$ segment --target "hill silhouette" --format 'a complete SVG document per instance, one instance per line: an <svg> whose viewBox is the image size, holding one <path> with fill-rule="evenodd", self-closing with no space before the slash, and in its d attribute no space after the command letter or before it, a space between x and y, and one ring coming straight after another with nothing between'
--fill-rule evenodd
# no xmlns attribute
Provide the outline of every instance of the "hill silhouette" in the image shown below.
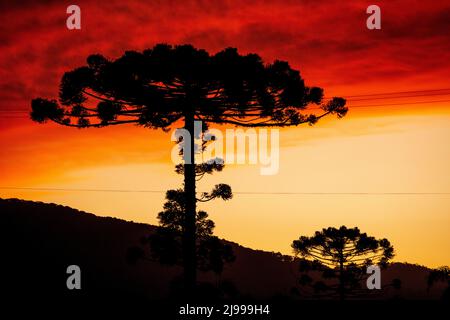
<svg viewBox="0 0 450 320"><path fill-rule="evenodd" d="M2 222L2 265L5 277L2 289L10 299L31 300L44 300L72 298L103 300L111 302L127 299L136 303L144 301L164 299L168 296L171 280L182 273L182 268L162 266L156 262L144 261L132 265L127 262L126 253L129 248L139 243L141 238L154 232L156 227L145 224L131 222L109 217L102 217L60 205L14 199L0 199L0 218ZM291 257L276 253L250 249L229 241L237 258L235 262L226 266L221 279L231 281L237 289L239 296L254 299L268 299L276 297L292 298L291 291L298 278L298 263ZM399 291L389 290L380 298L421 299L438 299L444 290L446 284L438 284L427 292L426 278L430 270L422 266L395 262L382 273L382 283L388 283L395 278L402 280L402 287ZM82 277L82 290L67 290L66 285L66 267L73 264L80 266ZM211 273L200 273L200 280L214 283L218 279Z"/></svg>

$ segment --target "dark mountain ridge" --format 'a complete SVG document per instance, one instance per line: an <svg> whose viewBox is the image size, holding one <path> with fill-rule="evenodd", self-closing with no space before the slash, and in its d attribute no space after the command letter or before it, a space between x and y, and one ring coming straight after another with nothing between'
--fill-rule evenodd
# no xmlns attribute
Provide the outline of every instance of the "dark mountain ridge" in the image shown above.
<svg viewBox="0 0 450 320"><path fill-rule="evenodd" d="M5 281L3 287L12 299L46 299L70 297L81 295L86 298L118 301L125 296L136 301L162 299L169 296L170 281L181 274L181 269L177 267L166 267L150 261L140 261L134 265L129 264L126 259L127 249L139 243L141 238L155 232L155 226L131 222L109 217L102 217L60 205L14 199L0 199L0 218L2 222L2 268L4 268ZM231 280L241 297L260 299L279 297L292 298L291 289L296 285L298 277L297 262L290 257L277 253L254 250L229 242L233 247L237 261L226 266L219 280ZM402 282L402 288L398 290L388 290L383 294L383 298L418 299L437 299L442 295L446 284L440 282L427 292L426 278L430 270L423 266L401 263L392 263L382 274L382 282L387 283L398 277ZM68 290L66 286L67 273L66 268L70 265L77 265L81 267L82 281L82 290ZM200 280L216 283L219 279L214 274L201 274Z"/></svg>

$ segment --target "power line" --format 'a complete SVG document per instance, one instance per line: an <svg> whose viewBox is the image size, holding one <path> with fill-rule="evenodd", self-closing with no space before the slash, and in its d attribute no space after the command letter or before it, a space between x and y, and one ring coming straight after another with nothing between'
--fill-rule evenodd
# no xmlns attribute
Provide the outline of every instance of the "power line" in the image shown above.
<svg viewBox="0 0 450 320"><path fill-rule="evenodd" d="M232 194L253 195L450 195L450 192L276 192L242 191L237 191ZM51 191L74 192L101 192L124 193L167 193L163 190L143 190L121 189L106 189L84 188L45 188L23 187L8 187L0 187L0 189L7 190L14 190L37 191Z"/></svg>
<svg viewBox="0 0 450 320"><path fill-rule="evenodd" d="M57 191L72 192L70 191L77 192L107 192L128 193L165 193L165 191L161 190L138 190L116 189L102 189L80 188L43 188L21 187L0 187L0 189L14 190L18 190L41 191Z"/></svg>
<svg viewBox="0 0 450 320"><path fill-rule="evenodd" d="M438 93L444 91L450 91L450 88L444 88L440 89L419 90L409 91L402 91L381 93L367 94L347 96L343 95L349 102L354 101L366 101L388 99L413 98L414 97L439 96L450 95L450 92L446 93ZM0 113L29 113L29 110L0 110ZM448 100L438 100L440 101L420 102L413 102L416 103L425 103L444 102L448 102ZM326 97L323 99L327 100L331 99L331 97ZM394 95L399 95L399 94L403 96L391 96ZM353 98L362 98L360 99L351 99ZM371 96L373 98L367 98ZM410 104L409 102L404 104ZM352 106L355 107L360 107L358 106Z"/></svg>
<svg viewBox="0 0 450 320"><path fill-rule="evenodd" d="M450 102L450 99L445 99L447 100L443 100L423 101L411 102L397 103L393 103L373 105L361 105L349 106L349 108L356 108L375 107L393 106L400 105L405 105L422 104L437 103L446 102Z"/></svg>
<svg viewBox="0 0 450 320"><path fill-rule="evenodd" d="M402 91L398 91L379 93L368 94L354 95L344 95L344 97L349 98L369 97L372 96L392 95L401 94L407 94L412 93L412 94L428 92L432 92L449 91L450 89L450 88L442 88L440 89L432 89L422 90Z"/></svg>
<svg viewBox="0 0 450 320"><path fill-rule="evenodd" d="M374 107L395 106L413 105L418 104L424 104L437 103L450 102L450 99L444 99L442 100L420 101L411 102L393 103L374 104L370 105L349 105L349 108L361 108ZM14 115L5 115L7 116L2 116L0 119L3 118L30 118L26 116ZM310 110L317 110L322 109L319 107L315 107L311 108L307 108ZM4 110L0 110L0 112L5 112ZM28 113L25 111L23 111L23 113Z"/></svg>
<svg viewBox="0 0 450 320"><path fill-rule="evenodd" d="M375 104L371 105L349 105L348 107L350 111L353 108L359 108L376 107L395 106L411 105L418 104L443 103L441 102L450 102L450 99L446 99L444 100L421 101L412 102L394 103ZM310 108L304 110L321 110L321 108L319 107L313 107L315 108Z"/></svg>
<svg viewBox="0 0 450 320"><path fill-rule="evenodd" d="M442 100L422 101L411 102L395 103L371 104L373 105L350 105L347 107L351 110L353 108L378 108L388 106L398 106L413 105L422 104L439 103L450 102L450 99L446 99ZM5 115L0 117L0 121L2 119L30 119L29 116L23 115ZM312 108L308 108L304 110L310 110L321 110L321 108L319 107L314 107Z"/></svg>
<svg viewBox="0 0 450 320"><path fill-rule="evenodd" d="M445 96L450 95L450 91L449 93L445 93L425 94L421 94L409 95L405 95L390 97L380 97L366 98L352 99L348 99L348 101L353 101L351 102L358 101L367 101L389 99L398 99L407 98L418 97L437 96Z"/></svg>

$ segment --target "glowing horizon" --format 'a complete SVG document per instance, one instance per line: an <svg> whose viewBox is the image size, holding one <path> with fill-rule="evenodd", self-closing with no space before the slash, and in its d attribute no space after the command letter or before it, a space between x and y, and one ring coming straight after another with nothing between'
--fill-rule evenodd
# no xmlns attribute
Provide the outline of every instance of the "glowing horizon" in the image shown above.
<svg viewBox="0 0 450 320"><path fill-rule="evenodd" d="M4 14L5 27L1 55L5 63L0 69L0 107L1 187L87 189L155 190L160 193L43 191L0 189L0 198L11 197L62 204L103 216L112 216L128 220L157 224L156 215L162 208L165 190L181 187L182 178L174 173L170 155L173 144L168 133L132 126L79 130L50 124L38 125L27 118L31 99L38 96L56 97L60 78L64 72L84 64L87 55L97 52L115 58L128 49L141 50L160 42L187 43L215 52L229 46L237 47L243 53L256 52L268 62L278 59L286 60L301 73L307 85L324 87L326 97L369 95L397 92L411 92L406 94L385 95L349 99L349 113L344 119L326 118L311 128L307 125L280 130L280 173L274 176L259 176L259 166L233 165L201 182L198 189L204 192L216 183L228 183L236 193L233 200L198 206L207 211L215 222L218 236L248 247L291 254L290 247L292 240L329 226L356 226L371 235L391 240L397 254L394 261L417 263L432 267L450 264L450 165L450 78L450 42L448 38L448 7L414 1L405 6L387 1L380 2L385 16L382 30L372 33L364 28L366 2L361 1L350 4L332 1L326 4L292 3L280 5L275 2L242 4L238 8L229 1L203 8L195 1L186 1L187 11L176 5L129 2L126 14L115 0L103 8L92 1L79 1L83 14L83 29L72 33L64 29L65 5L53 3L29 9L12 5L8 14ZM287 192L332 194L244 194L239 192ZM330 15L330 22L323 18L323 11ZM143 14L150 11L155 13L151 18ZM383 194L379 193L425 193L421 194ZM40 20L36 21L36 12L40 12ZM365 194L335 194L331 193L369 193Z"/></svg>

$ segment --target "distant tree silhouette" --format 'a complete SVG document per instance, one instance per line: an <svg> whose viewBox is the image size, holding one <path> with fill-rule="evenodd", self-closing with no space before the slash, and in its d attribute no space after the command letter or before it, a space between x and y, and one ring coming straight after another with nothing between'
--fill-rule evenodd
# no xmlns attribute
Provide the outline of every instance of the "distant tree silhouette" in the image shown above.
<svg viewBox="0 0 450 320"><path fill-rule="evenodd" d="M184 172L184 192L186 197L183 236L183 258L186 286L193 289L196 282L196 188L194 158L194 120L200 120L206 123L228 124L251 127L295 126L304 123L313 124L326 115L333 114L340 118L346 114L345 100L337 96L323 103L323 89L316 87L307 87L297 70L292 69L287 62L277 60L271 64L264 64L257 54L240 55L235 48L228 48L213 55L189 45L173 46L161 44L142 52L128 51L117 60L110 60L99 54L88 56L86 65L65 73L60 84L59 101L39 98L32 100L31 119L41 123L50 120L62 125L81 128L127 124L131 123L150 128L167 130L178 121L184 121L184 127L190 134L190 153L185 155ZM319 111L310 112L306 109L313 103Z"/></svg>
<svg viewBox="0 0 450 320"><path fill-rule="evenodd" d="M164 210L158 214L159 225L155 233L142 239L142 244L151 246L148 252L140 247L133 247L128 250L128 260L133 263L139 259L146 259L159 262L164 265L183 265L182 244L186 200L182 189L167 191L166 196L167 201L164 205ZM204 211L198 211L196 214L196 245L197 269L206 272L210 271L214 273L218 276L222 274L225 263L233 262L235 259L231 245L225 243L212 234L215 226L214 222L208 218L208 214ZM205 197L211 200L215 198L230 199L232 195L229 186L221 184L215 187L212 192L208 193Z"/></svg>
<svg viewBox="0 0 450 320"><path fill-rule="evenodd" d="M182 264L183 260L182 254L182 240L184 224L185 199L183 190L180 189L176 190L169 190L166 195L167 201L164 206L164 210L157 215L161 226L157 229L157 233L148 239L151 246L153 257L160 260L162 264ZM223 266L225 262L232 262L234 258L231 246L223 244L217 237L213 236L214 222L208 218L208 214L204 211L198 211L196 214L196 243L197 269L204 271L212 271L217 274L221 274L223 270ZM209 195L216 198L228 199L232 197L227 185L223 184L215 187ZM218 191L213 195L216 191L222 188L227 191Z"/></svg>
<svg viewBox="0 0 450 320"><path fill-rule="evenodd" d="M313 288L317 296L331 297L338 296L342 301L346 298L361 294L360 288L362 279L367 276L366 271L367 266L372 265L378 265L381 267L385 267L389 260L393 258L394 254L394 248L387 239L382 239L378 240L361 232L357 227L353 228L348 228L342 225L339 229L331 227L317 231L313 237L301 236L298 240L294 240L292 244L295 253L303 258L300 261L300 268L301 276L299 281L301 286L307 286ZM328 280L328 283L321 281L314 282L312 278L308 275L309 271L320 271L324 280ZM399 286L398 279L393 285Z"/></svg>
<svg viewBox="0 0 450 320"><path fill-rule="evenodd" d="M450 269L448 266L444 266L433 270L431 270L427 278L428 291L436 282L447 282L447 287L444 292L442 296L443 301L444 300L450 300Z"/></svg>

